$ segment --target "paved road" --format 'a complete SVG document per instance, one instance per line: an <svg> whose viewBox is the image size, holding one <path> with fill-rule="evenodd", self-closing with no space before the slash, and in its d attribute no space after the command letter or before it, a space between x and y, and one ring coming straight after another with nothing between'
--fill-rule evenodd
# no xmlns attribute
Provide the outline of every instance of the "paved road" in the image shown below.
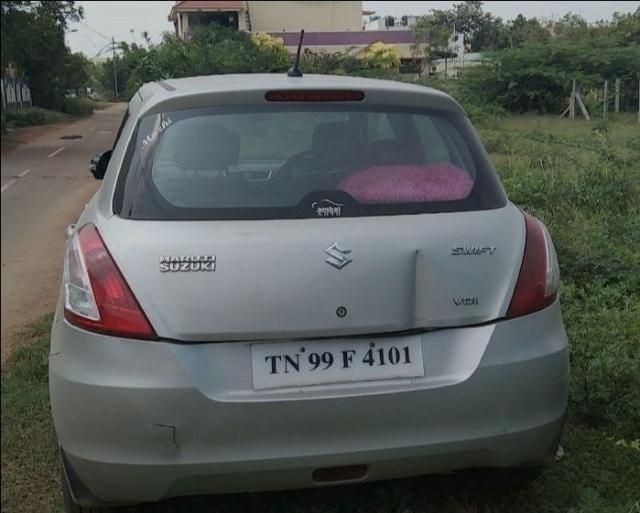
<svg viewBox="0 0 640 513"><path fill-rule="evenodd" d="M53 127L35 140L1 156L1 354L3 363L8 354L10 334L21 326L54 309L60 285L65 227L76 220L84 206L100 185L88 172L89 159L97 153L110 148L125 111L126 104L119 104L96 112L92 117L67 125ZM69 140L60 138L69 135L82 135L81 139Z"/></svg>

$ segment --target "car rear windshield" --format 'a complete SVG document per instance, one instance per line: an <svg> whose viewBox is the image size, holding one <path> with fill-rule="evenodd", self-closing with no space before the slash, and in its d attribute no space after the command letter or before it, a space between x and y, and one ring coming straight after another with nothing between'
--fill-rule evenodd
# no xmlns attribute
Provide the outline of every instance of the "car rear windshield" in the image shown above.
<svg viewBox="0 0 640 513"><path fill-rule="evenodd" d="M248 219L325 218L423 213L490 209L504 206L506 200L503 190L469 121L464 115L444 111L343 106L332 104L314 104L302 106L283 105L249 109L227 108L192 109L149 115L141 119L128 148L119 178L114 204L116 213L125 218L170 220L191 219Z"/></svg>

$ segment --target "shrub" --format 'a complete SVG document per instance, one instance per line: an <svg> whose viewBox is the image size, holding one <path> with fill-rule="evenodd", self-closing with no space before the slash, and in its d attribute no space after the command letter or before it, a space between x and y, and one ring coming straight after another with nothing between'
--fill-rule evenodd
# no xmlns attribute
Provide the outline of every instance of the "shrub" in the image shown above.
<svg viewBox="0 0 640 513"><path fill-rule="evenodd" d="M571 282L565 283L562 290L563 311L567 331L572 343L572 363L571 400L578 413L591 423L610 423L615 426L619 437L634 437L638 434L634 426L640 425L640 360L637 354L637 341L640 336L640 308L636 297L620 288L604 285L598 280L593 280L586 286L577 285Z"/></svg>
<svg viewBox="0 0 640 513"><path fill-rule="evenodd" d="M285 49L283 39L274 37L265 32L254 32L251 37L252 42L259 48L267 50L276 50Z"/></svg>
<svg viewBox="0 0 640 513"><path fill-rule="evenodd" d="M5 116L7 126L14 127L21 127L41 125L51 124L63 121L66 117L65 115L59 112L40 108L38 107L34 107L13 111L6 111Z"/></svg>
<svg viewBox="0 0 640 513"><path fill-rule="evenodd" d="M273 37L266 33L257 32L252 35L251 40L255 48L251 51L254 55L253 71L271 72L282 71L287 67L289 60L288 54L284 44L284 39Z"/></svg>
<svg viewBox="0 0 640 513"><path fill-rule="evenodd" d="M376 68L386 70L398 70L400 66L400 52L392 45L381 42L376 42L364 49L361 54L364 66L371 68Z"/></svg>
<svg viewBox="0 0 640 513"><path fill-rule="evenodd" d="M462 92L466 97L473 98L480 103L495 103L513 112L524 112L561 113L568 104L571 88L571 80L576 78L586 91L590 88L601 89L605 79L620 78L622 90L631 93L624 95L623 108L631 108L638 103L637 64L640 60L640 45L619 46L612 42L604 39L584 41L550 40L544 43L529 42L519 47L488 54L492 62L472 67L465 71L462 81ZM591 114L602 110L602 103L585 93L585 101Z"/></svg>
<svg viewBox="0 0 640 513"><path fill-rule="evenodd" d="M582 423L608 428L617 438L637 440L637 427L640 423L640 357L638 351L640 335L640 211L637 200L640 195L640 181L637 152L633 153L635 138L624 125L613 122L608 126L529 116L506 118L499 123L480 127L485 146L492 152L510 199L525 210L541 218L552 233L561 269L561 299L566 330L571 344L571 373L570 396L571 413Z"/></svg>
<svg viewBox="0 0 640 513"><path fill-rule="evenodd" d="M67 114L83 116L87 116L92 114L94 109L94 102L86 98L65 98L62 107L62 111Z"/></svg>
<svg viewBox="0 0 640 513"><path fill-rule="evenodd" d="M334 74L359 74L362 70L362 61L356 57L356 53L354 49L350 49L344 52L329 53L324 51L315 51L308 49L303 49L302 64L301 64L303 71L307 73Z"/></svg>

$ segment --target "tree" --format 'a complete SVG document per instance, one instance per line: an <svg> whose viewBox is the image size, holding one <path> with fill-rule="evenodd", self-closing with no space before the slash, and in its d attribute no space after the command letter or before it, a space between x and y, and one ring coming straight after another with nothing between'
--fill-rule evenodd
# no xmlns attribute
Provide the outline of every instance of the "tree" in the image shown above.
<svg viewBox="0 0 640 513"><path fill-rule="evenodd" d="M483 2L474 0L472 1L465 1L454 5L452 9L446 10L440 10L432 9L430 16L433 25L445 28L449 33L462 32L474 52L499 48L499 42L504 31L504 24L500 18L495 18L489 13L484 13L482 8Z"/></svg>
<svg viewBox="0 0 640 513"><path fill-rule="evenodd" d="M118 98L129 97L136 91L137 87L132 91L128 90L132 84L131 79L136 73L150 79L146 81L170 78L163 75L160 71L155 69L156 64L151 58L152 51L136 43L116 42L115 47L117 52L115 56L107 59L98 67L97 74L98 81L105 96L115 98L114 74L117 84Z"/></svg>
<svg viewBox="0 0 640 513"><path fill-rule="evenodd" d="M627 105L637 109L637 86L640 75L638 64L640 60L640 44L611 45L610 38L604 33L585 40L554 39L544 42L526 42L516 48L495 52L492 63L468 68L460 85L462 100L469 98L481 104L496 104L508 110L518 112L536 111L560 114L564 109L571 90L571 79L577 79L581 86L601 88L604 80L621 79L622 90L631 92L623 98L623 109Z"/></svg>
<svg viewBox="0 0 640 513"><path fill-rule="evenodd" d="M537 18L527 18L520 14L506 26L507 45L503 45L510 48L521 46L524 42L535 41L543 42L550 39L551 34L548 28L543 26Z"/></svg>
<svg viewBox="0 0 640 513"><path fill-rule="evenodd" d="M289 58L282 40L265 34L250 34L213 24L196 30L189 42L183 41L174 35L167 33L160 44L152 45L148 41L145 46L135 44L119 43L119 53L115 58L115 67L117 71L118 89L127 98L131 97L140 86L151 81L192 76L231 73L276 72L284 72L289 64ZM102 64L98 74L103 89L108 92L113 91L113 76L114 62L111 57Z"/></svg>
<svg viewBox="0 0 640 513"><path fill-rule="evenodd" d="M414 42L411 46L411 51L414 57L424 58L425 66L428 74L430 67L430 62L437 54L447 50L449 37L451 33L448 28L437 21L434 16L427 15L418 18L413 28Z"/></svg>
<svg viewBox="0 0 640 513"><path fill-rule="evenodd" d="M90 83L90 71L92 63L81 53L68 53L65 57L61 83L62 87L64 91L72 91L79 95Z"/></svg>
<svg viewBox="0 0 640 513"><path fill-rule="evenodd" d="M613 22L602 24L601 28L602 32L612 39L613 44L640 44L640 7L638 7L634 13L622 14L617 12L613 14Z"/></svg>
<svg viewBox="0 0 640 513"><path fill-rule="evenodd" d="M84 11L72 1L3 1L1 12L1 58L3 71L11 62L21 74L26 75L30 86L33 100L36 105L57 109L61 108L64 95L63 77L66 59L69 51L65 45L64 33L69 22L80 20Z"/></svg>
<svg viewBox="0 0 640 513"><path fill-rule="evenodd" d="M592 32L594 27L590 27L586 20L582 16L572 13L566 13L561 19L556 22L549 22L548 27L554 37L559 39L572 40L577 41L589 37Z"/></svg>

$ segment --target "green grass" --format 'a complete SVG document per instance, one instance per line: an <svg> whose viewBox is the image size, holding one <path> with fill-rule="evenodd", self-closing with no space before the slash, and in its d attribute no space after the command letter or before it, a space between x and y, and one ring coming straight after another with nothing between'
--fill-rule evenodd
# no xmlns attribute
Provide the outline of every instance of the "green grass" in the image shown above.
<svg viewBox="0 0 640 513"><path fill-rule="evenodd" d="M1 487L2 491L1 508L3 512L46 513L60 511L57 493L59 488L56 462L55 439L49 408L47 384L48 345L52 316L48 315L41 318L15 337L14 344L20 347L9 359L2 373L1 392L1 437L2 457Z"/></svg>
<svg viewBox="0 0 640 513"><path fill-rule="evenodd" d="M530 116L499 118L499 113L477 116L481 132L512 200L546 221L554 237L561 264L563 313L571 344L571 381L569 414L562 444L566 452L565 458L548 466L537 479L527 486L517 480L497 481L492 474L474 471L337 488L178 500L171 503L182 511L240 513L296 513L640 513L640 315L640 129L634 117L621 116L608 125ZM21 345L8 362L2 378L2 510L14 512L58 512L56 451L49 413L46 376L48 329L51 318L46 316L21 335Z"/></svg>

